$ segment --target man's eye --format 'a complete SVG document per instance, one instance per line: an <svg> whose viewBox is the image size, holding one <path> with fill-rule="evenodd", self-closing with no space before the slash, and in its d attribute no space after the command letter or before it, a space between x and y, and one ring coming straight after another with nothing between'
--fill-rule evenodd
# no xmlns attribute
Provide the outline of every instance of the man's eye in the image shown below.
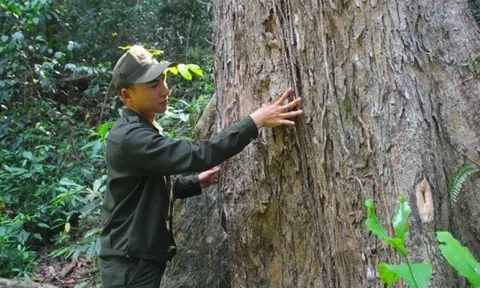
<svg viewBox="0 0 480 288"><path fill-rule="evenodd" d="M158 83L155 83L153 84L149 87L154 88L158 86Z"/></svg>

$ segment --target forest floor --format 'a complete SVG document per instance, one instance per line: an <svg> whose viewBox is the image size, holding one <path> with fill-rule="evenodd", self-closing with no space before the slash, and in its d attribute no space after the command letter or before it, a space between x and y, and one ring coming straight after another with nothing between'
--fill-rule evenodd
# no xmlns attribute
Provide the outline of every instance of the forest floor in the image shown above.
<svg viewBox="0 0 480 288"><path fill-rule="evenodd" d="M96 267L94 258L91 260L86 260L83 254L76 260L67 260L58 258L54 258L48 255L50 251L49 247L45 247L39 254L39 268L36 274L32 275L32 280L37 283L48 284L59 287L72 288L78 288L95 287L99 287L100 279L99 271Z"/></svg>

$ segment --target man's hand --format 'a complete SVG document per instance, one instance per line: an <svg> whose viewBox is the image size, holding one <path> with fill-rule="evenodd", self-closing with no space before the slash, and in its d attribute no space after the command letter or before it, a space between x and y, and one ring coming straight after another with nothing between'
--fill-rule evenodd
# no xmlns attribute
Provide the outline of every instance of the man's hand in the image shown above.
<svg viewBox="0 0 480 288"><path fill-rule="evenodd" d="M256 124L257 128L266 127L275 127L283 125L288 125L293 126L295 123L292 121L287 119L303 114L303 110L298 110L289 112L288 110L293 108L299 105L302 100L300 97L284 105L283 106L283 102L288 99L294 89L288 88L280 98L273 104L268 105L264 105L250 115L253 120Z"/></svg>
<svg viewBox="0 0 480 288"><path fill-rule="evenodd" d="M220 168L219 167L215 167L211 169L203 172L198 175L199 179L200 187L202 188L206 188L210 186L218 183L218 173Z"/></svg>

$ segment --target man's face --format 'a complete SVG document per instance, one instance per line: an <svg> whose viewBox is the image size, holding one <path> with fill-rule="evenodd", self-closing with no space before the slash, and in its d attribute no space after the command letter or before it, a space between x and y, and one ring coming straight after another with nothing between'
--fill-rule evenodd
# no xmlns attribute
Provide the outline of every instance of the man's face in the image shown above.
<svg viewBox="0 0 480 288"><path fill-rule="evenodd" d="M163 74L156 79L150 82L146 83L141 83L135 84L131 87L127 89L129 97L126 100L127 106L142 114L152 114L163 113L167 110L168 102L168 98L170 94L170 90L169 90Z"/></svg>

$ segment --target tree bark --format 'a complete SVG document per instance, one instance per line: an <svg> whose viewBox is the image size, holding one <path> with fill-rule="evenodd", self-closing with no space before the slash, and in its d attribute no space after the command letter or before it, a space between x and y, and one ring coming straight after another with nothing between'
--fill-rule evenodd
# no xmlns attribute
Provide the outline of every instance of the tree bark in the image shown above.
<svg viewBox="0 0 480 288"><path fill-rule="evenodd" d="M480 163L479 80L471 67L459 67L459 63L469 60L480 47L480 33L465 0L442 1L408 0L404 1L276 0L271 1L223 0L214 3L217 106L216 127L227 128L263 104L275 100L289 85L295 89L295 97L302 97L305 116L298 119L294 128L261 129L259 138L241 153L223 164L219 188L222 197L228 235L232 287L383 287L378 278L377 266L380 262L399 263L404 260L365 229L365 199L374 198L381 221L391 230L390 219L401 195L406 195L412 210L408 245L411 262L431 262L434 269L430 287L461 287L466 285L440 255L434 232L440 230L450 230L470 248L476 256L480 255L480 198L478 177L473 177L462 190L457 205L450 205L447 186L457 167L466 162Z"/></svg>

